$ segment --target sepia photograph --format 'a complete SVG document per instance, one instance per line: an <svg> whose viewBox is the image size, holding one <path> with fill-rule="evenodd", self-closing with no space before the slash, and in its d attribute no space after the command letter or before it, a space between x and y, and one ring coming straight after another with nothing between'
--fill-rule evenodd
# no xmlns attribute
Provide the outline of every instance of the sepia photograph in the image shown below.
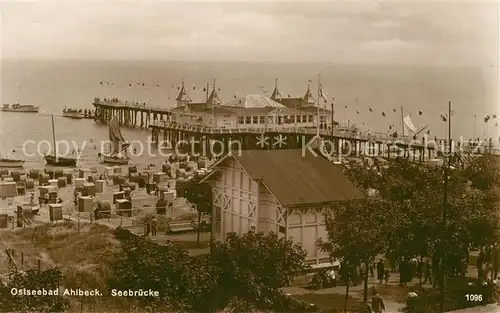
<svg viewBox="0 0 500 313"><path fill-rule="evenodd" d="M500 313L500 1L254 0L211 1L107 0L3 0L0 4L0 96L0 312L139 313Z"/></svg>

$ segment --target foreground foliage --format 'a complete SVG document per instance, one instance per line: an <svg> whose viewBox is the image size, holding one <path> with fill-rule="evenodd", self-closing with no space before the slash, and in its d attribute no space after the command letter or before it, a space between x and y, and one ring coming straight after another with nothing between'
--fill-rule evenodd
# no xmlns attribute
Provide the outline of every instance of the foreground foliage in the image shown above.
<svg viewBox="0 0 500 313"><path fill-rule="evenodd" d="M14 272L7 283L2 283L0 287L0 312L63 312L67 310L69 306L69 300L63 296L60 290L58 296L50 295L22 296L12 294L10 289L43 290L51 291L59 289L63 278L62 273L58 268L52 268L45 270L41 270L31 269L25 272Z"/></svg>
<svg viewBox="0 0 500 313"><path fill-rule="evenodd" d="M498 224L498 193L499 171L496 156L484 155L474 160L464 168L451 168L448 175L446 227L443 222L444 198L444 169L416 164L404 159L391 160L387 165L350 164L345 172L355 184L366 193L366 200L339 205L330 216L326 216L326 222L329 242L321 243L322 247L330 251L332 258L340 258L350 271L363 264L365 268L379 256L386 256L392 263L413 258L432 260L433 277L438 277L441 263L448 277L465 276L470 250L488 247L498 250L497 242L499 233ZM367 285L365 279L365 302L367 299Z"/></svg>
<svg viewBox="0 0 500 313"><path fill-rule="evenodd" d="M266 235L252 231L241 236L231 234L225 241L214 245L212 254L195 257L189 256L186 251L172 243L159 245L145 238L136 236L123 229L117 229L116 236L121 243L121 249L112 265L114 276L109 282L109 288L138 290L142 289L146 290L150 289L159 291L160 297L139 299L138 305L145 307L161 307L166 303L174 310L194 312L213 312L235 304L239 309L248 310L255 308L278 309L288 308L288 303L279 288L289 284L295 276L305 270L304 262L305 254L300 247L287 240L278 238L275 234Z"/></svg>

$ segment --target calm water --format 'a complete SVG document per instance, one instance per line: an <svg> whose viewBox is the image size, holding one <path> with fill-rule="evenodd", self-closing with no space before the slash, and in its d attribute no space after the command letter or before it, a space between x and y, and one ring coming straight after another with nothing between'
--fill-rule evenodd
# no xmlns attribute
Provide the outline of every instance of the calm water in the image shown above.
<svg viewBox="0 0 500 313"><path fill-rule="evenodd" d="M444 137L447 125L441 121L440 114L447 112L447 102L452 100L454 113L453 126L453 136L498 138L497 118L484 123L483 119L486 114L499 116L498 76L494 68L467 68L423 67L308 64L236 63L150 62L92 62L2 61L2 103L15 102L37 104L42 109L40 114L0 113L0 125L4 153L15 148L18 155L25 140L52 141L50 113L60 113L65 106L75 108L90 108L93 97L117 97L131 101L149 102L156 105L173 106L179 85L183 77L193 101L203 101L205 96L204 87L215 78L222 100L230 100L235 96L258 93L270 96L276 77L283 96L301 97L306 91L308 80L312 80L313 95L317 90L317 75L321 72L321 79L326 95L336 97L335 120L348 121L376 132L386 132L389 125L394 124L398 130L401 124L400 106L404 107L405 114L411 114L415 125L420 127L428 124L432 136ZM75 121L56 116L56 136L58 140L73 140L79 147L84 141L108 139L107 127L88 120ZM83 153L83 165L96 165L96 153L92 143L88 143ZM149 133L143 130L123 129L124 137L128 140L146 140ZM44 164L41 156L27 157L29 167L40 166ZM157 159L134 158L135 162L158 163Z"/></svg>

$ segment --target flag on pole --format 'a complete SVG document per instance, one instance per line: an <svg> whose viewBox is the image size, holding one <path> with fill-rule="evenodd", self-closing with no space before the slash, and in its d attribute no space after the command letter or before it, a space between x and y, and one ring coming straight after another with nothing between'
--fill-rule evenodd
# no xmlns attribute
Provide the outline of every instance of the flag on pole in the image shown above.
<svg viewBox="0 0 500 313"><path fill-rule="evenodd" d="M328 98L327 97L324 91L322 84L320 86L320 97L324 99L326 102Z"/></svg>
<svg viewBox="0 0 500 313"><path fill-rule="evenodd" d="M323 98L325 106L326 108L326 104L328 101L328 99L324 91L322 84L320 84L320 89L319 94L320 98Z"/></svg>
<svg viewBox="0 0 500 313"><path fill-rule="evenodd" d="M406 132L409 130L414 133L417 133L418 131L418 130L414 125L411 119L410 115L407 115L403 120Z"/></svg>

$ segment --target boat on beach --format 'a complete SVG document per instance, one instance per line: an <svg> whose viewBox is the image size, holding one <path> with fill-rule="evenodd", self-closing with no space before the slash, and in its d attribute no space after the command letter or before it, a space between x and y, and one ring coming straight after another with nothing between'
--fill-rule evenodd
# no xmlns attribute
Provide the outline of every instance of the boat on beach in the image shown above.
<svg viewBox="0 0 500 313"><path fill-rule="evenodd" d="M0 158L0 168L23 168L25 162L24 160L7 158Z"/></svg>
<svg viewBox="0 0 500 313"><path fill-rule="evenodd" d="M57 156L57 147L55 137L55 130L54 117L52 114L52 121L53 143L53 151L54 151L53 155L45 155L44 158L47 164L47 165L56 166L71 167L75 167L77 162L77 158Z"/></svg>
<svg viewBox="0 0 500 313"><path fill-rule="evenodd" d="M4 144L4 138L6 138L6 136L2 133L0 128L0 168L23 168L25 161L25 160L13 158L10 154L6 154L2 151L6 151ZM15 150L11 151L15 153Z"/></svg>
<svg viewBox="0 0 500 313"><path fill-rule="evenodd" d="M126 151L131 145L126 141L121 133L120 126L115 115L109 122L109 139L112 144L111 152L108 154L102 152L97 154L102 163L114 164L119 165L124 165L128 164L129 160L128 156L126 155Z"/></svg>
<svg viewBox="0 0 500 313"><path fill-rule="evenodd" d="M57 156L51 155L45 155L44 158L48 166L49 165L53 166L70 167L75 167L76 165L77 160L74 158L70 158Z"/></svg>
<svg viewBox="0 0 500 313"><path fill-rule="evenodd" d="M65 117L73 119L82 119L86 116L81 112L81 110L68 109L64 109L63 112L62 116Z"/></svg>
<svg viewBox="0 0 500 313"><path fill-rule="evenodd" d="M119 165L127 165L130 159L122 156L115 156L105 155L101 154L102 162L103 163Z"/></svg>
<svg viewBox="0 0 500 313"><path fill-rule="evenodd" d="M9 104L3 104L2 111L7 112L14 112L33 113L38 113L39 111L39 106L30 104L22 104L16 103L11 105Z"/></svg>

